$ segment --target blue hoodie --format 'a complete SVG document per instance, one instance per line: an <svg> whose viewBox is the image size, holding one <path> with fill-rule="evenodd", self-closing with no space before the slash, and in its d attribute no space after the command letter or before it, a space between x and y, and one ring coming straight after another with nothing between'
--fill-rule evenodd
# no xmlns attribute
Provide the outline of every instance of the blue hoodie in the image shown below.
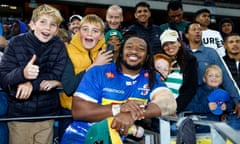
<svg viewBox="0 0 240 144"><path fill-rule="evenodd" d="M28 32L27 31L27 25L23 22L19 20L15 20L13 23L13 25L11 31L11 37L21 34Z"/></svg>
<svg viewBox="0 0 240 144"><path fill-rule="evenodd" d="M20 24L20 33L18 34L25 33L27 32L27 25L23 22L19 20L16 21Z"/></svg>
<svg viewBox="0 0 240 144"><path fill-rule="evenodd" d="M0 21L0 36L2 36L3 35L2 24Z"/></svg>

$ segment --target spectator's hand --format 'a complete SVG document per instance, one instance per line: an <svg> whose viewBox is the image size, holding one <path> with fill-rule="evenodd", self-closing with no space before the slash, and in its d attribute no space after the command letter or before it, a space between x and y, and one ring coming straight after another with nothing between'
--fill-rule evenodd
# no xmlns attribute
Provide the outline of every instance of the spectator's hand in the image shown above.
<svg viewBox="0 0 240 144"><path fill-rule="evenodd" d="M94 62L88 69L89 69L94 66L99 65L103 65L111 62L113 57L113 55L112 51L110 51L100 50Z"/></svg>
<svg viewBox="0 0 240 144"><path fill-rule="evenodd" d="M139 120L144 119L145 106L143 102L138 101L134 100L130 100L125 103L121 105L121 112L130 112L133 119L135 120Z"/></svg>
<svg viewBox="0 0 240 144"><path fill-rule="evenodd" d="M170 72L176 70L180 70L180 67L175 65L177 64L177 62L175 59L171 64L170 68Z"/></svg>
<svg viewBox="0 0 240 144"><path fill-rule="evenodd" d="M40 90L43 91L49 91L54 88L59 87L61 86L61 82L60 82L56 80L43 80L40 84Z"/></svg>
<svg viewBox="0 0 240 144"><path fill-rule="evenodd" d="M126 112L124 113L120 113L114 117L113 122L112 120L111 128L116 129L120 134L127 135L128 133L128 129L134 124L134 120L129 112L128 113Z"/></svg>
<svg viewBox="0 0 240 144"><path fill-rule="evenodd" d="M19 84L17 89L16 96L17 99L28 99L30 96L32 92L33 88L32 84L29 82L24 82L26 83Z"/></svg>
<svg viewBox="0 0 240 144"><path fill-rule="evenodd" d="M0 36L0 47L5 48L6 47L8 42L7 41L5 37L4 36Z"/></svg>
<svg viewBox="0 0 240 144"><path fill-rule="evenodd" d="M217 106L218 105L214 102L209 102L208 105L210 110L213 111L211 110L216 110Z"/></svg>
<svg viewBox="0 0 240 144"><path fill-rule="evenodd" d="M36 60L36 55L33 55L32 59L31 59L25 67L24 70L24 76L25 78L30 80L35 79L38 77L39 73L39 67L38 65L34 65L34 63Z"/></svg>
<svg viewBox="0 0 240 144"><path fill-rule="evenodd" d="M236 113L238 118L240 118L240 103L236 104L235 108L234 113Z"/></svg>
<svg viewBox="0 0 240 144"><path fill-rule="evenodd" d="M223 102L221 106L221 110L224 111L227 109L227 106L225 102Z"/></svg>

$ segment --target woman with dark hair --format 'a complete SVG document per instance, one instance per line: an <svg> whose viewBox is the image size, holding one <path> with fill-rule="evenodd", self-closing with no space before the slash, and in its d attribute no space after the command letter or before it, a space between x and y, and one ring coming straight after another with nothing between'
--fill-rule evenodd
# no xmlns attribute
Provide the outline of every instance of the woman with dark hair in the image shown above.
<svg viewBox="0 0 240 144"><path fill-rule="evenodd" d="M169 29L164 31L160 37L162 48L164 53L171 57L172 61L173 61L172 66L172 70L165 82L167 86L171 89L177 101L177 113L179 113L183 111L187 105L192 99L196 92L198 79L197 74L197 61L195 57L189 54L185 51L185 47L179 39L178 33L174 30Z"/></svg>

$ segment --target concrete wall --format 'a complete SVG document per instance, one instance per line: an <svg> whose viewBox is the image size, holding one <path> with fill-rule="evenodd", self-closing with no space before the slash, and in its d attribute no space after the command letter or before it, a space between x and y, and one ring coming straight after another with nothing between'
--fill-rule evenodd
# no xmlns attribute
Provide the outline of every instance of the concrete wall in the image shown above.
<svg viewBox="0 0 240 144"><path fill-rule="evenodd" d="M196 10L203 8L208 8L211 12L212 14L221 16L240 17L240 9L230 8L217 7L213 8L214 7L209 7L201 5L197 5L200 3L195 3L197 4L183 4L184 11L188 13L195 13ZM121 6L128 7L134 7L136 4L137 3L145 0L58 0L62 2L74 3L78 3L93 4L108 5L117 4ZM168 4L168 0L162 1L158 0L152 1L148 0L147 2L151 5L151 9L154 10L166 10L167 4ZM195 2L193 1L192 1L193 3ZM230 4L225 4L228 5ZM184 3L184 0L183 1Z"/></svg>

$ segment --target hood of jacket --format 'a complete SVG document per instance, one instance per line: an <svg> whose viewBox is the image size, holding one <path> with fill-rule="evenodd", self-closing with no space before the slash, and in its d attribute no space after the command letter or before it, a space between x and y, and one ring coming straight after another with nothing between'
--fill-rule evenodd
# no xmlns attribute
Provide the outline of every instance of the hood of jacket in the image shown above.
<svg viewBox="0 0 240 144"><path fill-rule="evenodd" d="M72 39L70 43L67 47L68 54L74 66L74 69L75 73L78 73L82 71L87 69L93 62L96 58L98 53L101 49L105 49L106 48L105 39L104 37L100 40L98 42L93 48L89 50L84 48L81 41L80 35L81 34L77 33L72 37Z"/></svg>
<svg viewBox="0 0 240 144"><path fill-rule="evenodd" d="M20 33L18 34L25 33L27 32L27 25L23 22L19 20L17 22L19 23L20 27Z"/></svg>

